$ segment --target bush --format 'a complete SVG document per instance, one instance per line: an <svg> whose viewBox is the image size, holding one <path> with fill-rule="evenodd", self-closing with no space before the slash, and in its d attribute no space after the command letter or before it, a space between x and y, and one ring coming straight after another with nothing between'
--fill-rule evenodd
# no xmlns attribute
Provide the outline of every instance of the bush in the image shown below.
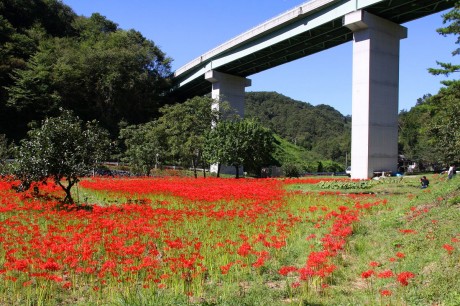
<svg viewBox="0 0 460 306"><path fill-rule="evenodd" d="M283 173L285 177L299 177L301 174L301 167L295 164L287 164L282 166Z"/></svg>
<svg viewBox="0 0 460 306"><path fill-rule="evenodd" d="M73 203L70 189L79 181L80 177L90 174L97 164L102 162L109 152L109 143L108 132L98 127L97 122L88 122L84 125L80 119L68 111L63 111L61 116L44 120L39 128L32 129L29 133L29 139L23 140L13 167L14 175L21 183L18 190L28 190L33 182L45 182L50 178L65 191L66 195L64 202Z"/></svg>

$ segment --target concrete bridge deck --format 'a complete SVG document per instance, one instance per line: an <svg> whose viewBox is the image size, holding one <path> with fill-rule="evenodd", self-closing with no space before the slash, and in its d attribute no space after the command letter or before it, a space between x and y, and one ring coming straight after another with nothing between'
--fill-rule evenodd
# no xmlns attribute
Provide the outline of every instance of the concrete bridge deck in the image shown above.
<svg viewBox="0 0 460 306"><path fill-rule="evenodd" d="M425 16L445 10L454 6L455 0L311 0L300 5L246 31L198 57L176 70L174 75L175 93L181 100L198 95L203 95L211 92L211 83L204 79L205 71L214 70L237 76L246 77L277 66L333 47L353 40L353 32L344 25L344 16L354 11L362 9L372 14L398 24L402 24Z"/></svg>

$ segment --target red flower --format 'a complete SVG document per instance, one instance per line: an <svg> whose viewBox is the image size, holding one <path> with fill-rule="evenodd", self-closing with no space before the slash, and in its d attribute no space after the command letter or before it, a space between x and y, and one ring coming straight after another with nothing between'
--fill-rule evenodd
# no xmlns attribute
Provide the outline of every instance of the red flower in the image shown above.
<svg viewBox="0 0 460 306"><path fill-rule="evenodd" d="M375 271L373 270L368 270L363 272L362 271L361 276L362 278L366 279L370 277L375 274Z"/></svg>
<svg viewBox="0 0 460 306"><path fill-rule="evenodd" d="M243 242L243 243L239 248L237 252L239 255L244 257L248 256L252 248L250 244L246 242Z"/></svg>
<svg viewBox="0 0 460 306"><path fill-rule="evenodd" d="M284 266L280 268L278 272L281 275L285 276L292 272L294 272L298 270L296 267L292 266Z"/></svg>
<svg viewBox="0 0 460 306"><path fill-rule="evenodd" d="M399 231L404 234L411 234L416 233L416 231L411 229L400 229Z"/></svg>
<svg viewBox="0 0 460 306"><path fill-rule="evenodd" d="M391 270L387 270L379 273L378 274L377 276L380 278L389 278L395 275L393 273Z"/></svg>
<svg viewBox="0 0 460 306"><path fill-rule="evenodd" d="M400 258L405 258L405 254L400 252L398 252L397 251L396 256Z"/></svg>
<svg viewBox="0 0 460 306"><path fill-rule="evenodd" d="M220 267L221 271L222 274L224 275L228 273L229 271L229 270L233 264L233 262L232 262L228 264Z"/></svg>
<svg viewBox="0 0 460 306"><path fill-rule="evenodd" d="M411 272L409 272L405 271L407 272L402 272L397 275L397 280L402 284L400 285L407 286L408 284L408 279L415 277L415 274Z"/></svg>
<svg viewBox="0 0 460 306"><path fill-rule="evenodd" d="M389 290L380 290L380 294L383 296L391 296L392 294L393 293Z"/></svg>
<svg viewBox="0 0 460 306"><path fill-rule="evenodd" d="M443 247L446 251L450 254L453 252L454 248L452 245L448 244L444 244Z"/></svg>
<svg viewBox="0 0 460 306"><path fill-rule="evenodd" d="M300 282L293 282L291 285L292 288L296 288L300 286Z"/></svg>
<svg viewBox="0 0 460 306"><path fill-rule="evenodd" d="M52 260L53 259L48 259L47 262L46 262L41 265L40 264L40 268L47 270L54 271L60 270L61 269L60 265Z"/></svg>
<svg viewBox="0 0 460 306"><path fill-rule="evenodd" d="M72 285L71 282L67 281L69 282L66 282L61 286L65 289L70 289Z"/></svg>

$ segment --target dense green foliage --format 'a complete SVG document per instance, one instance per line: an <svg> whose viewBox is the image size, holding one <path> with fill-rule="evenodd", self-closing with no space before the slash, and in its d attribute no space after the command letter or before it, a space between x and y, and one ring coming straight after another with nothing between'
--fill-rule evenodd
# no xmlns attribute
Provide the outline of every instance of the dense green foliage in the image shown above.
<svg viewBox="0 0 460 306"><path fill-rule="evenodd" d="M271 165L282 166L283 174L288 177L296 177L308 172L343 172L345 168L344 163L340 163L329 159L326 159L318 153L313 151L310 151L300 146L294 144L275 134L275 150L272 155L274 161L276 161Z"/></svg>
<svg viewBox="0 0 460 306"><path fill-rule="evenodd" d="M28 122L41 120L48 116L56 115L61 107L72 110L83 119L88 120L96 119L116 137L118 131L118 122L123 119L131 124L145 122L157 116L158 110L165 102L165 92L169 91L170 59L153 42L148 40L135 30L120 30L117 24L98 14L94 14L89 18L76 16L70 8L57 0L13 0L0 3L0 39L3 47L0 56L0 79L4 87L0 97L1 128L11 138L18 140L24 136Z"/></svg>
<svg viewBox="0 0 460 306"><path fill-rule="evenodd" d="M446 87L441 89L438 94L428 97L409 111L400 112L400 125L399 140L402 151L406 157L419 163L422 168L435 169L444 167L451 163L456 163L460 162L460 136L458 127L460 115L460 81L453 81Z"/></svg>
<svg viewBox="0 0 460 306"><path fill-rule="evenodd" d="M249 172L256 176L260 176L261 170L263 166L268 166L273 163L272 156L274 149L274 139L271 131L263 126L257 121L249 119L241 120L221 120L214 128L209 131L206 138L205 155L210 163L216 163L235 167L236 178L239 178L239 170L241 166L244 166L245 171Z"/></svg>
<svg viewBox="0 0 460 306"><path fill-rule="evenodd" d="M456 44L460 44L460 2L457 2L455 6L452 10L447 13L443 15L443 23L448 25L444 27L437 29L438 33L444 36L450 35L454 35L457 37ZM436 75L443 75L448 76L453 73L460 72L460 65L456 64L440 62L438 60L437 64L441 67L439 68L432 68L428 69L431 74ZM456 48L452 53L453 56L460 54L460 48ZM446 85L450 85L450 81L443 81L442 83Z"/></svg>
<svg viewBox="0 0 460 306"><path fill-rule="evenodd" d="M131 166L133 171L138 174L150 175L151 170L161 164L167 163L193 169L196 178L198 165L204 169L209 168L210 164L221 164L236 167L244 166L246 170L260 176L261 166L269 165L272 161L273 139L271 131L252 120L230 120L220 121L219 119L227 108L224 101L219 108L211 107L215 101L208 97L195 97L183 103L165 106L160 109L161 115L157 120L142 124L128 126L120 130L120 136L126 147L124 158Z"/></svg>
<svg viewBox="0 0 460 306"><path fill-rule="evenodd" d="M351 118L343 115L333 108L326 105L313 106L307 103L294 100L280 94L273 92L251 92L246 94L246 116L256 118L265 126L269 128L275 133L293 143L310 151L312 154L320 156L324 159L329 159L344 163L345 159L346 153L350 151L351 137Z"/></svg>
<svg viewBox="0 0 460 306"><path fill-rule="evenodd" d="M408 158L419 163L423 169L424 168L437 170L447 166L448 164L460 162L460 134L459 130L460 102L460 81L454 80L441 82L447 87L442 88L436 95L427 95L418 101L417 105L410 110L400 113L400 128L399 137L401 152ZM460 14L459 10L460 6L458 4L451 11L443 15L443 20L446 26L437 30L441 35L455 35L457 38L456 44L460 43ZM429 69L430 73L437 75L442 74L447 76L458 71L460 66L449 63L437 63L442 67L438 69ZM458 48L451 53L455 56L459 54Z"/></svg>
<svg viewBox="0 0 460 306"><path fill-rule="evenodd" d="M45 182L50 178L66 192L64 202L73 203L71 188L78 182L81 177L89 174L94 170L95 166L106 158L109 151L109 142L108 133L99 127L96 121L88 122L84 125L80 119L68 111L63 111L61 116L47 119L43 121L41 126L33 129L29 133L29 139L22 140L17 159L14 165L14 174L21 182L20 189L28 189L33 182Z"/></svg>
<svg viewBox="0 0 460 306"><path fill-rule="evenodd" d="M8 143L8 140L4 134L0 134L0 175L2 175L7 172L7 159L12 157L13 153L13 148L12 144Z"/></svg>
<svg viewBox="0 0 460 306"><path fill-rule="evenodd" d="M122 150L128 150L125 156L138 173L147 174L152 165L170 163L187 167L208 167L210 156L203 156L204 132L209 130L209 117L194 121L186 114L194 111L186 106L160 107L182 101L173 101L167 94L170 88L170 58L137 31L120 29L116 23L96 13L89 17L77 16L72 9L58 0L2 0L0 4L0 104L0 134L5 134L5 143L18 142L26 136L30 122L39 122L47 117L59 115L59 108L69 109L85 121L98 120L103 127L108 129L112 139L120 138L124 140ZM321 171L330 172L343 171L351 148L351 118L326 105L313 106L308 103L294 100L274 92L248 92L246 96L246 117L254 119L276 135L275 148L270 164L284 167L286 171L293 173ZM400 113L399 153L428 169L440 168L451 162L460 162L458 126L460 89L458 81L442 82L447 86L438 93L429 94L420 99L414 108ZM442 35L459 35L459 12L458 6L443 16L446 26L437 30ZM458 65L439 62L440 68L428 70L433 74L450 75L458 71ZM256 175L262 162L244 166ZM451 55L457 55L460 49L455 49ZM143 144L151 140L150 148ZM124 131L120 135L120 126Z"/></svg>
<svg viewBox="0 0 460 306"><path fill-rule="evenodd" d="M124 142L125 148L123 160L130 165L133 173L141 175L150 176L151 170L159 165L166 155L166 141L164 131L159 127L157 122L153 121L143 124L126 126L120 130L120 137Z"/></svg>

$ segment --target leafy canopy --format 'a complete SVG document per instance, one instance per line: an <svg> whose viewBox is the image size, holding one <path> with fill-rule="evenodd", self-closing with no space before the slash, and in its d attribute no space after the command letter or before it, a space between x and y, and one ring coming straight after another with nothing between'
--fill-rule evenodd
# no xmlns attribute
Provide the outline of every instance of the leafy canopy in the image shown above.
<svg viewBox="0 0 460 306"><path fill-rule="evenodd" d="M235 167L237 179L239 176L239 167L244 166L246 170L260 175L260 171L263 166L269 165L272 161L272 154L275 148L274 144L275 140L272 133L269 129L264 127L258 122L252 119L244 119L242 120L223 120L218 123L215 128L209 131L205 148L205 155L210 163L216 163Z"/></svg>
<svg viewBox="0 0 460 306"><path fill-rule="evenodd" d="M133 172L139 174L149 176L152 169L160 164L166 153L165 135L162 129L158 125L156 121L152 121L145 124L133 125L120 129L120 138L123 140L126 147L124 154L123 160L129 163Z"/></svg>
<svg viewBox="0 0 460 306"><path fill-rule="evenodd" d="M457 36L456 44L460 44L460 2L457 2L452 10L447 13L443 15L443 23L448 25L444 27L437 29L438 33L444 36L451 35ZM431 74L436 75L443 75L448 76L453 73L460 72L460 65L457 64L447 63L437 61L437 64L442 68L429 68L428 70ZM457 48L452 51L453 56L460 54L460 48ZM443 81L442 83L446 85L450 85L450 81Z"/></svg>
<svg viewBox="0 0 460 306"><path fill-rule="evenodd" d="M97 122L93 121L84 123L69 111L63 111L59 117L48 118L43 121L40 127L30 130L28 139L22 141L14 167L14 174L22 183L22 189L29 189L32 182L45 182L50 178L66 192L64 202L73 203L71 188L79 181L80 177L90 174L94 167L104 159L109 152L109 142L108 133L99 127Z"/></svg>

